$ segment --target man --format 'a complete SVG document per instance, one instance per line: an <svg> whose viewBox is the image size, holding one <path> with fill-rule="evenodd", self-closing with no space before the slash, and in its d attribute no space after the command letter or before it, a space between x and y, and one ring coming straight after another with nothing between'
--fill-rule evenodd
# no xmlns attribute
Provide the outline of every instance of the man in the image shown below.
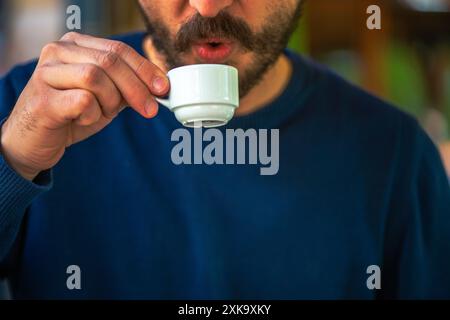
<svg viewBox="0 0 450 320"><path fill-rule="evenodd" d="M140 0L150 36L139 33L108 40L72 33L44 47L38 62L15 68L0 84L1 117L6 119L2 127L0 174L0 259L3 273L10 281L13 298L241 299L450 298L450 190L438 152L416 121L394 108L347 83L324 68L283 49L301 11L299 0L270 1ZM279 173L263 177L255 165L175 165L171 160L171 134L180 127L170 111L159 109L154 98L165 96L171 89L165 73L176 66L209 62L234 65L240 72L241 105L227 129L279 129Z"/></svg>

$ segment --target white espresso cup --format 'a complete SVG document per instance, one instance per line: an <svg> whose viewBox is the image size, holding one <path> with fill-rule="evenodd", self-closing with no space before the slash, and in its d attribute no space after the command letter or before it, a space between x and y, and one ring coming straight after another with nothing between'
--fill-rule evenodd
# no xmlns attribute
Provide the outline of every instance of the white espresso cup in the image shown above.
<svg viewBox="0 0 450 320"><path fill-rule="evenodd" d="M203 127L207 128L223 126L229 122L234 116L235 109L239 107L239 92L238 69L227 65L207 64L200 64L198 65L190 65L176 68L168 72L168 76L171 87L168 99L155 99L160 103L168 108L174 113L177 120L185 126L193 128L198 127Z"/></svg>

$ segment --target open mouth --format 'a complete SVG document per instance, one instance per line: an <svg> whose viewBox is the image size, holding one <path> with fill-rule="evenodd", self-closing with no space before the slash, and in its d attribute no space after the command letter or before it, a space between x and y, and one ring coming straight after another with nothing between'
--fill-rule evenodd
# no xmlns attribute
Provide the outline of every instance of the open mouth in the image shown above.
<svg viewBox="0 0 450 320"><path fill-rule="evenodd" d="M203 62L210 63L222 63L226 61L232 53L234 46L232 42L230 41L219 39L209 39L199 42L194 45L194 52L198 59Z"/></svg>
<svg viewBox="0 0 450 320"><path fill-rule="evenodd" d="M207 44L213 48L216 48L220 46L222 44L219 42L210 42Z"/></svg>

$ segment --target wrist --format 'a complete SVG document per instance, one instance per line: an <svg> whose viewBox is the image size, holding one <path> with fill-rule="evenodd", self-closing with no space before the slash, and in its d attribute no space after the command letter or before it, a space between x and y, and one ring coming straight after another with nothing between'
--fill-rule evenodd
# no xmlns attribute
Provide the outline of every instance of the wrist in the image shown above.
<svg viewBox="0 0 450 320"><path fill-rule="evenodd" d="M23 164L15 157L14 157L12 152L10 152L10 144L5 133L6 128L7 124L7 121L1 125L0 130L0 153L3 157L6 163L18 174L27 180L32 181L37 177L40 171L39 170L35 170Z"/></svg>

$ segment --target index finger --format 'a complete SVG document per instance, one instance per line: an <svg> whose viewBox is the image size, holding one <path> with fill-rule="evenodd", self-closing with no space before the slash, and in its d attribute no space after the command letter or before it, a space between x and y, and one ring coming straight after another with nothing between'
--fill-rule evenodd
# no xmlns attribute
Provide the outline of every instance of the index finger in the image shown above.
<svg viewBox="0 0 450 320"><path fill-rule="evenodd" d="M169 80L163 71L150 61L139 54L134 49L123 42L95 37L74 32L69 32L62 37L61 41L70 41L80 46L115 53L126 63L130 66L130 67L149 89L151 93L157 96L162 96L166 95L169 89Z"/></svg>

